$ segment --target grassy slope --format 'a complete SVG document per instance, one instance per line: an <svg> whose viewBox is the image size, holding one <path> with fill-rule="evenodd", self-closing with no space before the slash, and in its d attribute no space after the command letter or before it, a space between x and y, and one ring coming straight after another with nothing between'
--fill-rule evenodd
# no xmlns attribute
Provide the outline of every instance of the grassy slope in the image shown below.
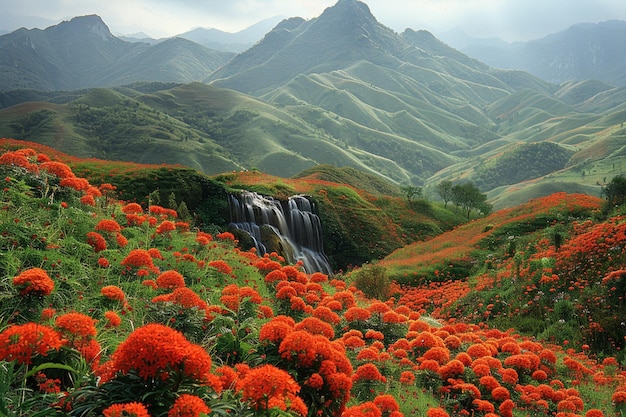
<svg viewBox="0 0 626 417"><path fill-rule="evenodd" d="M243 94L198 83L147 87L139 85L113 90L99 89L64 95L54 94L49 99L66 103L55 105L44 102L30 102L0 110L0 127L6 136L38 141L76 155L135 161L147 163L175 162L210 174L253 168L286 178L318 164L352 167L375 174L396 183L423 182L427 190L442 180L476 180L481 166L515 150L521 144L548 140L574 153L565 168L509 186L485 189L496 208L503 208L526 199L545 195L546 190L577 191L598 195L598 183L602 184L621 171L624 112L620 104L626 90L592 88L591 93L582 87L564 86L553 95L539 88L508 92L492 80L481 86L472 83L458 89L460 79L421 68L402 68L400 72L365 62L358 62L340 71L298 76L285 85L266 94L262 97L275 105ZM496 172L486 179L485 184L497 184L500 175Z"/></svg>
<svg viewBox="0 0 626 417"><path fill-rule="evenodd" d="M623 217L618 214L608 218L600 215L602 200L587 195L556 193L512 208L495 212L489 216L458 227L429 240L412 244L397 250L380 262L392 279L426 289L454 287L458 294L436 305L427 300L418 307L443 317L472 317L484 320L500 328L512 327L524 333L558 343L571 343L578 347L584 344L592 345L599 356L620 352L624 342L619 320L626 307L621 300L623 293L622 282L602 279L612 272L623 268L625 238ZM561 321L567 313L564 309L571 309L576 319L565 324ZM612 313L607 315L602 305L611 305ZM600 333L592 326L600 322ZM574 266L580 261L586 266Z"/></svg>

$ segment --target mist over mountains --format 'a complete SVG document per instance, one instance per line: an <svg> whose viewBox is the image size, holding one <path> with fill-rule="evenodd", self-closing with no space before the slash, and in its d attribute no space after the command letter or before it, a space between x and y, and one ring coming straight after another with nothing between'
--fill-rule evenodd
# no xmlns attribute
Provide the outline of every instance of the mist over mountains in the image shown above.
<svg viewBox="0 0 626 417"><path fill-rule="evenodd" d="M418 184L427 190L441 180L474 181L499 207L560 190L598 194L602 183L621 172L624 155L626 92L619 82L626 55L620 52L623 37L606 44L601 39L623 29L619 22L573 28L539 43L543 49L524 44L553 57L548 61L555 75L568 81L554 83L527 72L487 63L443 42L427 31L407 29L400 34L379 23L364 2L341 0L314 19L285 18L242 53L217 51L180 36L154 43L125 41L112 35L99 16L82 16L46 29L20 30L0 37L0 107L0 135L38 141L76 155L154 163L182 163L212 175L234 169L256 169L286 178L318 164L355 167L397 184ZM206 44L224 45L234 38L204 30L187 32ZM579 78L592 73L606 76L607 80ZM566 43L580 48L565 49ZM583 48L581 37L589 40Z"/></svg>
<svg viewBox="0 0 626 417"><path fill-rule="evenodd" d="M557 84L572 80L600 80L618 86L626 86L626 62L623 57L626 52L626 21L612 20L595 24L581 23L560 32L533 41L508 43L499 39L478 39L472 38L459 31L452 32L441 36L444 40L464 53L496 68L515 69L526 71L543 79Z"/></svg>

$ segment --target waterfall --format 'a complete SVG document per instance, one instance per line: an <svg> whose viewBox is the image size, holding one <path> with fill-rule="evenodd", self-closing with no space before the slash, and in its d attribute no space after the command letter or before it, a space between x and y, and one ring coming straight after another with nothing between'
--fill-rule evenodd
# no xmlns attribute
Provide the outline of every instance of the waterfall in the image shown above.
<svg viewBox="0 0 626 417"><path fill-rule="evenodd" d="M229 198L231 222L231 226L247 232L252 238L260 256L272 251L278 252L290 263L302 261L306 273L320 272L328 274L332 273L328 259L324 253L321 224L319 217L315 213L314 205L305 196L294 196L283 202L251 192L243 192L236 195L231 194Z"/></svg>

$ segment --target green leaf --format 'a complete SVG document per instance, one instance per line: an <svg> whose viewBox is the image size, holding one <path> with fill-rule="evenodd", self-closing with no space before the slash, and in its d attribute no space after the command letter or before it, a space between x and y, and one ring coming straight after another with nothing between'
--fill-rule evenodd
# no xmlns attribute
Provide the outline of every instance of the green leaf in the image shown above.
<svg viewBox="0 0 626 417"><path fill-rule="evenodd" d="M67 365L55 363L44 363L34 368L25 375L25 379L34 375L38 372L47 369L57 369L66 370L73 373L78 373L78 371L71 367Z"/></svg>

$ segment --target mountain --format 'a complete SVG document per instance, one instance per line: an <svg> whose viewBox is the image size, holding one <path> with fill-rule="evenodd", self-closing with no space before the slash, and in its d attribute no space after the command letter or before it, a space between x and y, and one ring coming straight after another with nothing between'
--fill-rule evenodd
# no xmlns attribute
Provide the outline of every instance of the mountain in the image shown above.
<svg viewBox="0 0 626 417"><path fill-rule="evenodd" d="M212 28L196 28L184 33L178 35L178 37L187 39L202 45L208 48L220 51L238 53L247 49L262 38L268 32L278 24L285 17L281 16L274 16L263 20L240 31L234 33L226 32Z"/></svg>
<svg viewBox="0 0 626 417"><path fill-rule="evenodd" d="M589 23L577 24L563 31L533 41L509 43L496 39L473 39L456 31L446 35L445 39L464 53L497 68L516 69L526 71L547 81L559 84L569 80L577 81L593 79L600 80L618 86L626 86L626 21L611 20L595 24Z"/></svg>
<svg viewBox="0 0 626 417"><path fill-rule="evenodd" d="M0 53L3 57L0 67L0 90L13 90L18 88L48 90L67 90L98 86L118 85L135 81L165 81L190 82L204 78L214 70L232 57L231 53L212 51L189 41L173 40L151 46L144 43L130 43L113 36L100 17L93 15L78 17L43 30L37 29L21 29L0 37Z"/></svg>
<svg viewBox="0 0 626 417"><path fill-rule="evenodd" d="M118 36L118 38L127 42L135 43L139 42L142 43L146 43L152 45L159 43L162 40L152 38L151 36L143 32L137 32L132 34L122 35Z"/></svg>
<svg viewBox="0 0 626 417"><path fill-rule="evenodd" d="M360 149L392 160L407 172L412 181L429 186L440 180L479 180L496 197L514 177L503 178L495 169L480 168L480 164L489 164L505 153L518 156L537 154L518 150L520 144L548 140L557 142L561 148L549 148L556 162L549 172L579 166L563 158L583 149L596 131L591 125L603 118L603 112L616 111L614 120L621 120L619 97L624 97L625 91L602 83L587 82L559 87L521 71L495 69L454 49L427 32L408 29L400 35L378 23L365 4L355 0L340 0L335 6L327 8L319 17L307 21L295 18L281 22L258 43L213 73L209 80L214 85L244 92L280 106L315 124L350 148ZM513 182L533 180L547 175L543 167L524 170ZM569 175L560 187L570 187L580 179ZM378 169L394 180L403 181L402 176ZM600 189L592 183L585 186L586 191L597 193ZM609 139L621 137L617 128ZM569 135L579 137L576 146ZM612 101L600 97L614 95Z"/></svg>
<svg viewBox="0 0 626 417"><path fill-rule="evenodd" d="M411 184L422 186L426 197L437 200L436 185L443 180L475 182L498 209L558 191L571 191L599 195L603 184L625 169L623 145L626 135L626 89L595 80L552 84L523 71L496 69L453 48L426 31L408 29L399 34L379 23L365 4L355 0L341 0L310 21L295 17L281 21L257 43L216 69L201 83L137 83L145 73L137 70L164 66L180 78L196 76L194 60L180 51L205 50L188 40L172 39L153 46L137 44L131 60L118 59L127 69L95 73L105 86L126 81L133 84L109 89L43 93L27 90L0 93L0 135L38 141L77 155L155 163L179 163L212 174L241 169L258 170L286 178L320 164L349 167L373 173L397 185ZM174 51L159 53L159 48Z"/></svg>

